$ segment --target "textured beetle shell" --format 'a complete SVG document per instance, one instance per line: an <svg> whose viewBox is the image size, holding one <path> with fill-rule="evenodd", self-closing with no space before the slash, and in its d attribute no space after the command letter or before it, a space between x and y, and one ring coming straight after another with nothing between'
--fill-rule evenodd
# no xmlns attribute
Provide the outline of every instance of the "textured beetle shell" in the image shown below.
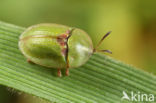
<svg viewBox="0 0 156 103"><path fill-rule="evenodd" d="M70 29L70 27L57 24L39 24L28 28L25 32L21 34L19 42L19 47L22 52L26 58L35 63L46 67L57 68L62 68L60 69L66 68L67 62L62 52L62 47L58 42L56 38L48 38L44 37L45 35L50 36L59 36L66 33L66 31ZM78 67L85 63L89 58L92 54L93 50L93 45L91 40L87 33L82 30L76 28L72 33L71 37L69 38L67 43L68 47L68 53L69 63L69 67L72 68Z"/></svg>

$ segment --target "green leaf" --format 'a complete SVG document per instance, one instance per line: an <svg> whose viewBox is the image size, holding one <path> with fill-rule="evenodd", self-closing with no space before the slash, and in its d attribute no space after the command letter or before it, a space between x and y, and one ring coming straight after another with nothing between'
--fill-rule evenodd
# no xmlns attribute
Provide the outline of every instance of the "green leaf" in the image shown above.
<svg viewBox="0 0 156 103"><path fill-rule="evenodd" d="M129 96L132 91L136 93L140 92L140 94L143 93L148 94L152 94L156 96L156 77L148 73L129 65L128 65L102 54L94 54L86 64L81 67L75 69L71 69L69 77L64 76L60 78L56 76L57 70L53 69L46 68L35 64L27 63L26 59L21 53L18 48L18 42L19 36L25 29L25 28L2 22L0 22L0 84L10 87L23 92L31 94L50 101L59 103L61 102L65 103L74 102L80 103L84 102L91 103L105 103L112 102L110 103L125 102L131 102L127 100L121 100L122 96L123 96L122 92L125 91Z"/></svg>

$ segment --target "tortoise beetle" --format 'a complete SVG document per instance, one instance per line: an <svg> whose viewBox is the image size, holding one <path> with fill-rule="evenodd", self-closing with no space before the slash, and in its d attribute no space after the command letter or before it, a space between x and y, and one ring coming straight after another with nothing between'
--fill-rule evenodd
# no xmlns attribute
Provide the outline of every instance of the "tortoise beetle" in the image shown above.
<svg viewBox="0 0 156 103"><path fill-rule="evenodd" d="M93 48L93 44L91 39L87 33L80 29L76 28L74 28L58 24L48 23L44 24L40 24L32 26L27 29L20 35L18 44L21 51L25 57L26 57L28 62L32 62L39 65L51 68L55 68L59 70L57 74L60 78L61 76L61 69L66 69L66 74L68 77L69 73L69 68L75 68L80 66L84 64L90 57L93 53L98 52L106 52L111 53L111 51L107 50L99 50L97 49L102 42L110 33L111 32L109 32L103 36L103 37L95 48Z"/></svg>

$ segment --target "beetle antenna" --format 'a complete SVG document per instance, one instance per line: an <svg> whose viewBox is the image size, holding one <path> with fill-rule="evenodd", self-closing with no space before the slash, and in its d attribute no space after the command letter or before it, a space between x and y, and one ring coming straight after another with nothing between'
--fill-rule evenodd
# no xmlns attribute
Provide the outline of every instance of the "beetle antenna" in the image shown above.
<svg viewBox="0 0 156 103"><path fill-rule="evenodd" d="M106 52L111 54L113 53L109 50L97 50L94 52Z"/></svg>
<svg viewBox="0 0 156 103"><path fill-rule="evenodd" d="M93 52L105 52L113 54L112 53L112 52L108 50L97 50L97 49L101 44L103 41L112 31L110 31L106 33L99 42L93 50Z"/></svg>

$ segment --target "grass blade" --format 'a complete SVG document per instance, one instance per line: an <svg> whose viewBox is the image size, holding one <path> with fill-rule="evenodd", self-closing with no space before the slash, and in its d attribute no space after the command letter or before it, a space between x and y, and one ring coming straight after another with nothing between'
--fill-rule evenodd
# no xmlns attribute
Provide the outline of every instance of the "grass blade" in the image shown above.
<svg viewBox="0 0 156 103"><path fill-rule="evenodd" d="M72 102L103 103L109 103L107 102L115 103L120 102L123 95L122 92L125 91L130 96L131 91L143 93L148 94L152 94L156 96L156 77L151 74L147 73L132 66L128 65L109 57L102 54L94 54L86 64L79 68L70 70L70 76L66 77L58 78L56 75L56 70L43 67L38 65L32 64L27 63L26 60L19 50L18 47L18 38L21 33L25 30L25 28L17 26L3 22L0 22L0 84L16 89L23 92L28 93L53 102L59 102L67 103ZM127 103L132 101L121 101Z"/></svg>

